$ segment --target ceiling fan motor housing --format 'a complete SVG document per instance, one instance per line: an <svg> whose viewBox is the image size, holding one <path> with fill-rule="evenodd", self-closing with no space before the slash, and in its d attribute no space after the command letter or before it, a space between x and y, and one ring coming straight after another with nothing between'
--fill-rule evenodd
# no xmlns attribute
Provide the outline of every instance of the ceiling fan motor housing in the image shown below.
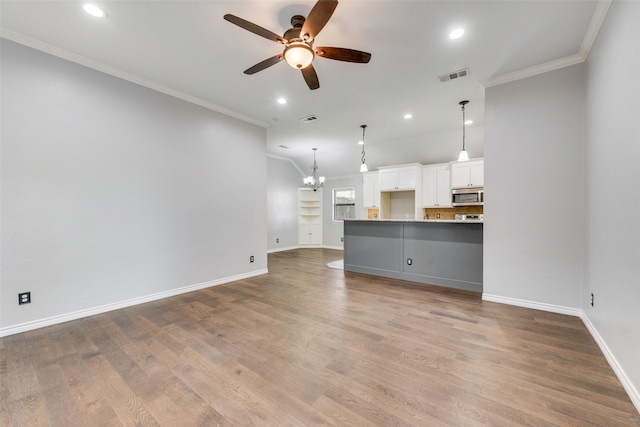
<svg viewBox="0 0 640 427"><path fill-rule="evenodd" d="M290 23L291 22L292 27L297 28L302 28L303 25L306 19L304 16L300 15L293 15L295 16L292 16Z"/></svg>

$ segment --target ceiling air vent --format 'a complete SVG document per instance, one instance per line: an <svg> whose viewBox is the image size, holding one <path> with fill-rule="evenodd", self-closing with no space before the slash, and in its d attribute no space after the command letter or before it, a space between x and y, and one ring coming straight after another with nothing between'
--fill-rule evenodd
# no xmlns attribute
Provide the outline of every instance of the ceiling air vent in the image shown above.
<svg viewBox="0 0 640 427"><path fill-rule="evenodd" d="M439 76L440 81L443 82L463 77L468 75L469 73L469 69L465 68L463 69L446 74Z"/></svg>
<svg viewBox="0 0 640 427"><path fill-rule="evenodd" d="M308 123L314 121L318 119L316 116L312 115L298 119L303 123Z"/></svg>

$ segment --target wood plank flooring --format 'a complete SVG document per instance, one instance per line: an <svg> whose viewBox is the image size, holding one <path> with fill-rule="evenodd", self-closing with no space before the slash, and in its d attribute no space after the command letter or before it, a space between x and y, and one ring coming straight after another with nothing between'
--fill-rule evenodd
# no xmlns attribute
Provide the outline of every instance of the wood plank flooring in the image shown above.
<svg viewBox="0 0 640 427"><path fill-rule="evenodd" d="M351 273L329 268L325 265L342 257L340 250L303 249L269 254L269 274L0 339L0 425L5 426L316 426L640 426L640 416L587 330L578 318L482 301L480 294Z"/></svg>

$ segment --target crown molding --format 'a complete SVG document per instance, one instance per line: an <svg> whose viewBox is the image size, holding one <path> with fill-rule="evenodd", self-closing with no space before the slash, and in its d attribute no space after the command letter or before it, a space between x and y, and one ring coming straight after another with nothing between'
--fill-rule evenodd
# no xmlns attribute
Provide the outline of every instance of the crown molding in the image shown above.
<svg viewBox="0 0 640 427"><path fill-rule="evenodd" d="M346 175L331 177L326 177L325 180L328 181L332 181L348 179L356 179L361 178L364 173L365 172L358 172L360 173L350 175Z"/></svg>
<svg viewBox="0 0 640 427"><path fill-rule="evenodd" d="M613 0L599 0L596 4L595 9L578 52L578 53L562 58L516 71L497 76L480 82L483 87L486 88L503 84L544 73L550 71L556 70L581 63L585 61L601 27L610 6Z"/></svg>
<svg viewBox="0 0 640 427"><path fill-rule="evenodd" d="M586 59L603 23L610 6L613 0L599 0L596 5L593 15L582 42L580 49L580 51Z"/></svg>
<svg viewBox="0 0 640 427"><path fill-rule="evenodd" d="M580 54L576 54L556 60L501 75L479 82L485 88L503 84L534 76L540 74L556 70L584 62L586 57Z"/></svg>
<svg viewBox="0 0 640 427"><path fill-rule="evenodd" d="M104 73L130 82L173 97L198 106L265 128L269 127L269 123L264 122L199 98L149 80L139 76L81 55L14 31L4 28L0 28L0 37L63 59Z"/></svg>
<svg viewBox="0 0 640 427"><path fill-rule="evenodd" d="M286 161L292 164L295 169L299 172L302 177L306 176L297 164L290 158L277 155L269 153L267 153L266 156L272 158L279 160Z"/></svg>

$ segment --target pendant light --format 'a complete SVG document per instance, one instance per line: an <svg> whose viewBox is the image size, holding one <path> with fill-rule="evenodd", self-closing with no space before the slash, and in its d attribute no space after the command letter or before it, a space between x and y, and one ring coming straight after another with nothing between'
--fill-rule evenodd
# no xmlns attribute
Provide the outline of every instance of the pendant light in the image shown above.
<svg viewBox="0 0 640 427"><path fill-rule="evenodd" d="M365 162L365 147L364 143L365 139L365 130L367 126L368 125L364 124L360 126L362 129L362 139L360 142L361 146L362 144L362 148L361 159L362 163L360 167L360 172L368 172L368 170L367 166Z"/></svg>
<svg viewBox="0 0 640 427"><path fill-rule="evenodd" d="M313 154L314 160L312 168L311 166L312 171L312 175L307 177L303 178L303 181L306 187L310 188L314 191L316 191L320 188L322 188L324 184L325 178L324 176L318 176L318 167L316 161L315 153L318 148L313 148Z"/></svg>
<svg viewBox="0 0 640 427"><path fill-rule="evenodd" d="M462 150L459 155L458 160L459 161L468 161L469 157L465 147L465 105L469 103L469 101L468 100L464 100L459 102L459 106L461 104L463 120L462 118L463 130L463 136L462 140L463 144L462 146Z"/></svg>

